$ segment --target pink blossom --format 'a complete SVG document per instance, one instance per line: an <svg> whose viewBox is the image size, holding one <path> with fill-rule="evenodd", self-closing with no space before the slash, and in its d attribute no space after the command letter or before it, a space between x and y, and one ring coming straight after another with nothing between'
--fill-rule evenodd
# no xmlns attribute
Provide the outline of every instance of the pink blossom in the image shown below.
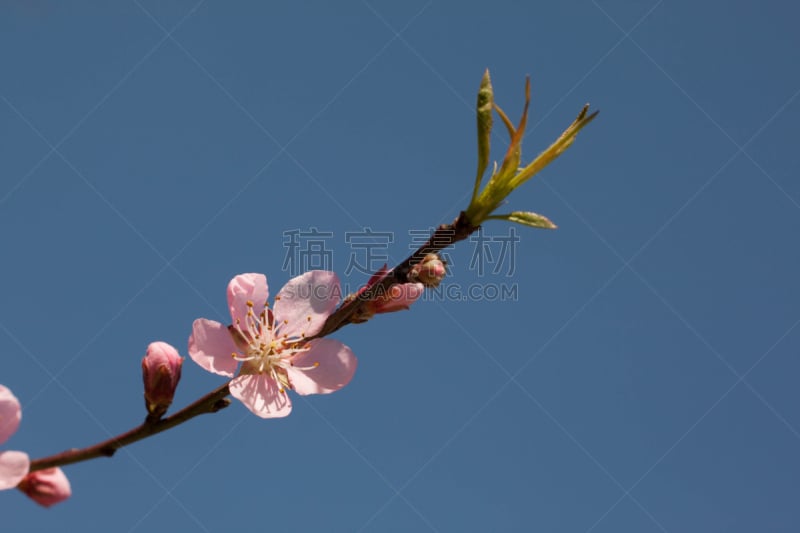
<svg viewBox="0 0 800 533"><path fill-rule="evenodd" d="M353 316L351 320L356 323L365 322L371 318L377 313L385 313L406 310L423 294L425 287L422 283L416 282L389 285L388 289L376 294L374 298L366 302L357 315ZM347 300L353 300L359 297L366 291L380 282L389 272L389 268L385 265L373 275L364 286L359 289L355 295L349 295Z"/></svg>
<svg viewBox="0 0 800 533"><path fill-rule="evenodd" d="M142 365L145 401L148 412L157 419L163 415L171 404L180 378L183 359L174 347L164 342L159 341L150 344L142 361Z"/></svg>
<svg viewBox="0 0 800 533"><path fill-rule="evenodd" d="M273 310L268 307L268 290L266 277L262 274L241 274L232 279L228 286L227 297L233 324L227 328L221 323L201 318L194 322L188 349L191 358L207 371L233 378L241 361L238 373L229 385L232 396L244 403L253 413L263 418L284 417L291 412L291 402L286 389L292 389L301 395L330 393L342 388L350 381L356 369L357 361L351 350L341 342L324 338L304 341L320 331L326 320L336 307L340 296L339 282L336 273L316 270L308 272L289 281L276 296Z"/></svg>
<svg viewBox="0 0 800 533"><path fill-rule="evenodd" d="M0 455L0 490L10 489L18 485L28 472L30 463L27 453L16 451L2 451ZM18 400L9 389L0 384L0 444L6 441L18 428L21 418L21 408Z"/></svg>
<svg viewBox="0 0 800 533"><path fill-rule="evenodd" d="M29 473L19 484L19 489L37 503L45 507L49 507L67 499L71 496L71 487L68 479L60 468L55 467Z"/></svg>

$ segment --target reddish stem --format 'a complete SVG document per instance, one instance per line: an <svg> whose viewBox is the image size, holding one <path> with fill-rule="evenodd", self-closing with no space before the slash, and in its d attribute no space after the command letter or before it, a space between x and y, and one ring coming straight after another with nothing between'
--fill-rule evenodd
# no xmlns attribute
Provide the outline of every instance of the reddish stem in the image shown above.
<svg viewBox="0 0 800 533"><path fill-rule="evenodd" d="M230 404L230 400L225 397L230 394L227 383L221 387L209 393L183 409L166 418L154 421L146 420L143 424L117 436L89 447L81 449L71 449L57 454L32 461L30 467L31 472L56 466L61 466L101 457L111 457L120 448L174 427L199 415L216 412Z"/></svg>

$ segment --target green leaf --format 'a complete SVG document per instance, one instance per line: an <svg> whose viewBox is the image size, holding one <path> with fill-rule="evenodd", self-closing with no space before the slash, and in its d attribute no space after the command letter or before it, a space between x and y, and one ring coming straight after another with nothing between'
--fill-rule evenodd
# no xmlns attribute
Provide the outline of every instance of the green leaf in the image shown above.
<svg viewBox="0 0 800 533"><path fill-rule="evenodd" d="M597 116L600 111L596 111L590 115L587 115L589 104L586 104L571 125L562 133L560 137L543 152L533 161L512 178L511 182L512 188L516 188L551 163L562 154L565 150L571 146L577 134Z"/></svg>
<svg viewBox="0 0 800 533"><path fill-rule="evenodd" d="M477 197L481 182L489 162L490 152L490 140L493 123L492 113L494 102L493 90L488 68L483 75L478 93L476 108L477 119L478 153L477 171L473 193L473 200Z"/></svg>
<svg viewBox="0 0 800 533"><path fill-rule="evenodd" d="M554 223L544 216L536 213L523 211L516 211L511 213L502 215L493 215L487 218L492 219L505 220L532 227L543 229L556 229L557 227Z"/></svg>
<svg viewBox="0 0 800 533"><path fill-rule="evenodd" d="M521 145L525 132L530 101L530 78L526 78L525 93L525 102L520 120L518 125L515 130L500 109L499 113L505 122L511 136L510 143L499 171L492 179L502 183L505 196L514 189L507 187L516 172L521 159ZM494 109L499 109L496 105Z"/></svg>

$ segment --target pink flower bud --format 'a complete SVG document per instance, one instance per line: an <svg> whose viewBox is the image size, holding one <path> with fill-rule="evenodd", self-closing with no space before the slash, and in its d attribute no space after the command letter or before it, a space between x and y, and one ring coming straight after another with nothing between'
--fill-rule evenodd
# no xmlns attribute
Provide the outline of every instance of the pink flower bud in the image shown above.
<svg viewBox="0 0 800 533"><path fill-rule="evenodd" d="M416 301L424 292L424 287L422 283L405 283L391 285L384 294L380 294L375 300L370 301L367 305L370 310L375 313L386 313L409 309L410 305Z"/></svg>
<svg viewBox="0 0 800 533"><path fill-rule="evenodd" d="M176 388L180 379L183 360L175 348L164 342L153 342L148 346L146 354L142 361L142 366L144 386L144 393L147 410L151 418L158 419L165 413L172 402Z"/></svg>
<svg viewBox="0 0 800 533"><path fill-rule="evenodd" d="M411 280L420 282L426 286L434 288L438 286L446 274L445 262L441 260L438 254L432 253L426 255L423 260L412 267L407 278Z"/></svg>
<svg viewBox="0 0 800 533"><path fill-rule="evenodd" d="M373 299L366 302L359 312L350 317L351 323L362 323L368 321L377 313L385 313L406 310L423 294L425 287L422 283L413 282L409 283L394 284L376 295ZM381 282L389 272L385 265L372 276L365 286L361 287L355 294L348 295L344 300L345 304L360 297L365 292Z"/></svg>
<svg viewBox="0 0 800 533"><path fill-rule="evenodd" d="M18 488L37 503L45 507L49 507L67 499L71 496L71 488L68 479L60 468L56 467L37 471L27 474L19 484Z"/></svg>

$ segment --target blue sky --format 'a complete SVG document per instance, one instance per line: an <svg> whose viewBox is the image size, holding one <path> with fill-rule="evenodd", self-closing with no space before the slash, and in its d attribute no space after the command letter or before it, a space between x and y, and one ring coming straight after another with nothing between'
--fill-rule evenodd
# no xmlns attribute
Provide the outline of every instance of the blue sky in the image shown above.
<svg viewBox="0 0 800 533"><path fill-rule="evenodd" d="M293 274L287 267L287 232L323 231L332 267L351 289L367 278L347 265L364 250L352 245L365 228L391 234L371 250L392 263L404 258L419 231L454 218L468 202L475 166L474 98L483 69L491 68L497 101L514 117L521 109L525 74L532 76L532 110L522 155L527 162L554 139L587 101L602 112L563 158L511 196L509 208L544 213L560 226L554 233L518 227L512 256L499 251L509 226L487 222L484 233L493 255L475 258L481 243L463 242L450 252L450 288L507 286L516 298L435 298L334 334L360 357L351 385L334 395L298 399L287 419L262 421L239 404L118 452L117 457L67 467L73 499L46 512L15 491L0 494L3 528L10 531L456 531L703 532L796 531L800 526L800 413L797 394L800 284L798 152L795 145L800 75L795 61L797 8L786 2L591 1L549 2L288 2L152 1L64 3L16 0L0 7L0 289L1 380L23 403L23 426L5 446L38 457L96 442L138 424L144 418L139 362L149 341L165 340L185 352L191 324L197 316L226 321L225 286L235 273L264 271L274 292ZM175 406L182 406L223 383L187 359ZM507 141L498 127L493 158L499 159Z"/></svg>

